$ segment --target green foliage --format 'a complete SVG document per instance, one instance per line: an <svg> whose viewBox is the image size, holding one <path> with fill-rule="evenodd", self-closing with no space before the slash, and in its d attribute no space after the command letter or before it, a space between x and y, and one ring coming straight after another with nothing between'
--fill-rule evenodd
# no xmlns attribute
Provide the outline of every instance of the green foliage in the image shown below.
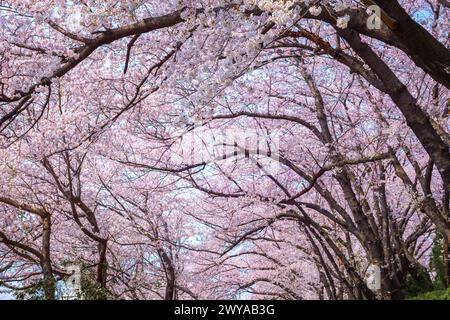
<svg viewBox="0 0 450 320"><path fill-rule="evenodd" d="M112 299L112 297L110 293L104 288L103 288L94 280L88 275L82 275L81 280L81 293L79 298L81 299L88 300L107 300Z"/></svg>
<svg viewBox="0 0 450 320"><path fill-rule="evenodd" d="M86 266L83 262L79 261L73 261L67 260L62 263L62 267L66 267L75 263L79 265L82 271L81 276L81 291L79 294L78 299L89 300L107 300L114 299L112 295L106 288L102 288L100 284L96 281L94 272L91 267Z"/></svg>
<svg viewBox="0 0 450 320"><path fill-rule="evenodd" d="M42 280L37 282L25 290L14 292L14 295L17 300L45 300L44 285L45 287L44 281Z"/></svg>
<svg viewBox="0 0 450 320"><path fill-rule="evenodd" d="M438 290L430 292L425 293L412 298L409 298L409 300L450 300L450 288L449 288L445 290Z"/></svg>
<svg viewBox="0 0 450 320"><path fill-rule="evenodd" d="M447 286L446 287L445 270L444 255L442 241L443 243L443 238L441 234L438 233L434 240L434 245L432 249L431 257L430 262L430 267L431 271L435 274L434 283L433 281L434 290L444 290Z"/></svg>
<svg viewBox="0 0 450 320"><path fill-rule="evenodd" d="M106 300L113 299L112 294L106 289L101 287L95 279L95 277L90 271L89 273L89 268L82 268L83 271L81 277L81 291L79 294L78 299L89 300ZM61 299L62 296L61 287L58 289L55 283L49 283L43 280L40 280L33 284L24 290L16 291L13 296L18 300L45 300L45 291L46 285L48 285L55 289L55 294L57 299ZM61 265L65 266L71 262L65 262ZM62 281L58 283L64 286L64 284Z"/></svg>
<svg viewBox="0 0 450 320"><path fill-rule="evenodd" d="M424 269L418 269L415 278L410 275L407 276L405 285L404 289L404 293L407 298L415 297L415 296L434 290L433 284L426 270Z"/></svg>
<svg viewBox="0 0 450 320"><path fill-rule="evenodd" d="M409 276L407 280L406 291L405 289L407 299L414 300L450 300L450 288L447 288L445 276L445 270L443 242L443 238L441 234L436 234L434 241L434 243L430 257L430 271L435 275L432 283L425 281L425 274L420 276L418 279L413 279Z"/></svg>

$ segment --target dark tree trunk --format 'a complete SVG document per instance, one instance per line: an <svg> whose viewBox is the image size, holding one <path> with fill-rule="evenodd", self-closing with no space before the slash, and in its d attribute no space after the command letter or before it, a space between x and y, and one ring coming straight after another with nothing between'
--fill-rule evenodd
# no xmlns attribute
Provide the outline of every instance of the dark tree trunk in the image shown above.
<svg viewBox="0 0 450 320"><path fill-rule="evenodd" d="M42 219L43 236L42 234L42 250L43 248L42 255L41 264L43 272L43 283L45 299L48 300L55 300L55 285L56 287L55 280L53 274L50 255L50 244L51 224L51 220L49 214Z"/></svg>
<svg viewBox="0 0 450 320"><path fill-rule="evenodd" d="M408 125L412 130L437 167L444 183L444 190L450 189L450 158L449 147L436 131L432 124L428 115L417 104L415 99L386 63L365 43L361 39L355 31L338 29L339 35L347 41L352 48L377 75L384 84L386 89L384 93L388 94L404 116ZM430 217L441 232L446 236L448 241L450 241L450 231L448 228L448 222L437 221L436 217L434 216Z"/></svg>
<svg viewBox="0 0 450 320"><path fill-rule="evenodd" d="M376 4L392 17L396 22L396 28L392 30L398 41L402 44L403 50L414 62L418 66L431 76L435 80L450 89L450 72L448 68L450 68L450 53L448 49L419 24L413 20L410 16L396 0L372 0Z"/></svg>

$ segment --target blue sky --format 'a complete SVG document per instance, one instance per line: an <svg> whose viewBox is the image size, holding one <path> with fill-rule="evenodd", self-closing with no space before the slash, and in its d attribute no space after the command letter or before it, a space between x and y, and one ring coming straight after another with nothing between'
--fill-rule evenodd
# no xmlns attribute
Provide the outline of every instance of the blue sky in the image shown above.
<svg viewBox="0 0 450 320"><path fill-rule="evenodd" d="M10 295L8 294L7 294L0 293L0 300L10 300L14 298Z"/></svg>

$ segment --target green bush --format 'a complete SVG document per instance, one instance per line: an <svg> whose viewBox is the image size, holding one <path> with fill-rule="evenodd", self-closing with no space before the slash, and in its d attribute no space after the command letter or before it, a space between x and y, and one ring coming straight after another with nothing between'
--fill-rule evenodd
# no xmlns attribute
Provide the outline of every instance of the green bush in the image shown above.
<svg viewBox="0 0 450 320"><path fill-rule="evenodd" d="M450 300L450 288L449 288L445 290L441 290L433 291L418 295L418 296L411 298L408 299L411 300Z"/></svg>

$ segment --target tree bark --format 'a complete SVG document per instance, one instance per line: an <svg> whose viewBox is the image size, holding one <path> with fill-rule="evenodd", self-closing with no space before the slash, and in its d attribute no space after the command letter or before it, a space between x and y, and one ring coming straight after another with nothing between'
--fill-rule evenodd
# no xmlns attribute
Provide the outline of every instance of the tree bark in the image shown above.
<svg viewBox="0 0 450 320"><path fill-rule="evenodd" d="M397 0L374 0L372 1L391 16L396 22L396 28L392 30L398 41L400 41L404 47L403 51L413 60L415 64L429 74L433 79L450 89L450 53L448 49L434 37L424 28L410 17L410 16L398 2Z"/></svg>
<svg viewBox="0 0 450 320"><path fill-rule="evenodd" d="M397 106L405 118L408 125L412 130L437 167L444 183L444 189L450 188L450 158L449 147L442 139L433 126L428 115L423 111L406 87L380 57L374 52L370 46L363 42L358 34L354 31L346 29L337 29L338 33L378 76L384 84L386 88L386 92Z"/></svg>
<svg viewBox="0 0 450 320"><path fill-rule="evenodd" d="M45 300L55 300L55 293L56 285L55 280L53 276L50 254L50 244L51 224L51 220L49 214L42 219L43 236L42 234L42 253L41 264L43 272L43 277L44 277L43 281Z"/></svg>

